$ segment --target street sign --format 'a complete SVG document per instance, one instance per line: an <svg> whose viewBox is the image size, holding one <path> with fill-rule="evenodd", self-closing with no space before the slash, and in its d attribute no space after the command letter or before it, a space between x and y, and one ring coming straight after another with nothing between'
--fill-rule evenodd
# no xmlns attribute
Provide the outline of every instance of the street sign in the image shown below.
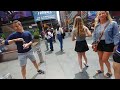
<svg viewBox="0 0 120 90"><path fill-rule="evenodd" d="M39 21L53 19L57 19L57 15L56 11L32 11L33 13L34 19L36 22Z"/></svg>

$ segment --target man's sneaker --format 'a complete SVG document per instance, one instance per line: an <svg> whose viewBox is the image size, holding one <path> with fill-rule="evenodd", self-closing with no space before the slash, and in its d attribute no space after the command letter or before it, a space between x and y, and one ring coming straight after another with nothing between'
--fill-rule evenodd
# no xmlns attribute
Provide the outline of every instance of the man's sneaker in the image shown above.
<svg viewBox="0 0 120 90"><path fill-rule="evenodd" d="M40 74L44 74L46 73L42 70L41 70L36 71Z"/></svg>
<svg viewBox="0 0 120 90"><path fill-rule="evenodd" d="M51 52L55 50L51 49L50 52L51 50Z"/></svg>
<svg viewBox="0 0 120 90"><path fill-rule="evenodd" d="M61 49L61 53L62 52L65 50Z"/></svg>

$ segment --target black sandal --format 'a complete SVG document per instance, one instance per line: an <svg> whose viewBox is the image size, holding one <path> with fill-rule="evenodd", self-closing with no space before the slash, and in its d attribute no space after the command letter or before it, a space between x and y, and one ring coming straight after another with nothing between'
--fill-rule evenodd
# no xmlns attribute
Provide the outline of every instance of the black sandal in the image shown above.
<svg viewBox="0 0 120 90"><path fill-rule="evenodd" d="M105 77L108 78L110 78L112 75L113 74L107 73L106 73Z"/></svg>
<svg viewBox="0 0 120 90"><path fill-rule="evenodd" d="M101 74L105 72L100 70L99 70L98 69L96 74Z"/></svg>
<svg viewBox="0 0 120 90"><path fill-rule="evenodd" d="M100 74L104 73L104 71L98 70L97 69L95 76L94 74L93 78L96 78L97 75Z"/></svg>

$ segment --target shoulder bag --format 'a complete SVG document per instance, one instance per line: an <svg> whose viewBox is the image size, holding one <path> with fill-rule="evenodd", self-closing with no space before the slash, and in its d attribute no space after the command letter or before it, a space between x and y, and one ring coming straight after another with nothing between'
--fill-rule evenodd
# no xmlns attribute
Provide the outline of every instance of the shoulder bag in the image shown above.
<svg viewBox="0 0 120 90"><path fill-rule="evenodd" d="M109 22L104 28L102 31L101 35L100 36L97 41L95 41L92 45L92 47L93 51L97 52L97 48L100 41L106 28L109 24Z"/></svg>

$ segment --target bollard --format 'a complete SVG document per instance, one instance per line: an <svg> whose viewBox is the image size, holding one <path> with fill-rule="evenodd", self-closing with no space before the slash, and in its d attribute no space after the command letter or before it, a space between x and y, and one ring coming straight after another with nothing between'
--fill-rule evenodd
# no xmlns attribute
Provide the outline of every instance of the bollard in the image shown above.
<svg viewBox="0 0 120 90"><path fill-rule="evenodd" d="M40 48L37 48L37 53L41 64L42 63L44 62L42 53Z"/></svg>

